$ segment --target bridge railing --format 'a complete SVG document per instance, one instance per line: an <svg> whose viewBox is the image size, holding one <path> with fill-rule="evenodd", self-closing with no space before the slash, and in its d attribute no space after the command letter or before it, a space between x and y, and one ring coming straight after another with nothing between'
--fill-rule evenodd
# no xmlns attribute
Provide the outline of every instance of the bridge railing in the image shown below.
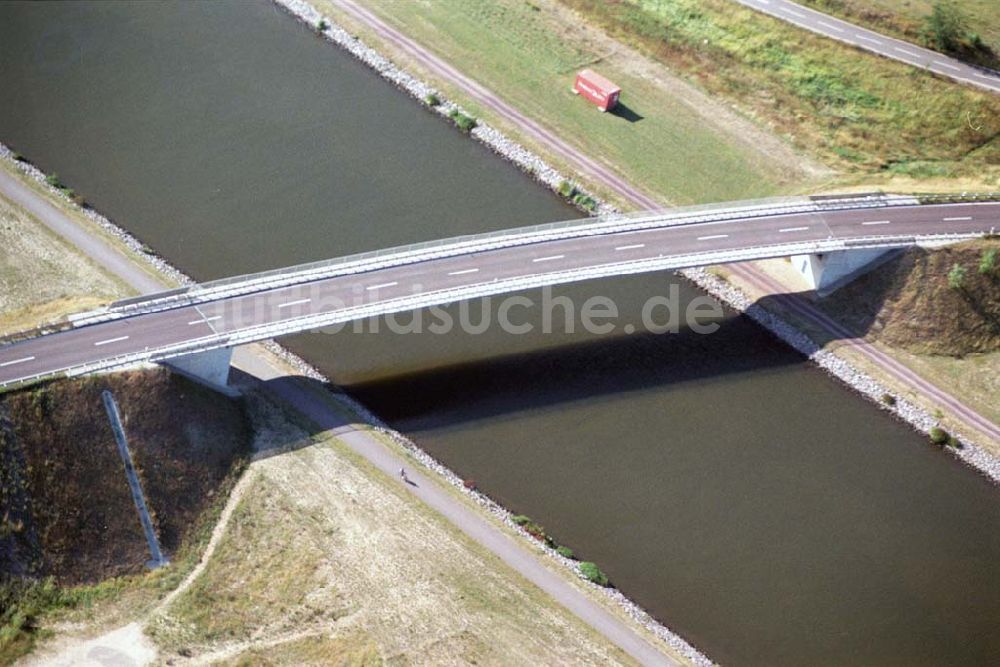
<svg viewBox="0 0 1000 667"><path fill-rule="evenodd" d="M87 363L67 366L0 384L0 390L9 390L44 379L62 376L73 376L125 367L144 362L162 361L179 356L239 345L334 325L354 320L451 302L471 298L476 298L564 282L571 282L616 275L675 269L803 254L822 253L848 249L901 247L920 242L950 242L974 237L974 234L929 234L920 236L906 235L867 235L854 238L755 245L722 251L706 251L615 262L559 271L541 272L503 279L401 296L381 301L350 305L335 309L211 334L170 345L113 356Z"/></svg>
<svg viewBox="0 0 1000 667"><path fill-rule="evenodd" d="M494 249L521 243L588 234L600 234L636 228L666 226L726 219L738 214L742 217L771 215L837 208L871 207L884 205L895 196L882 193L865 193L835 197L779 197L609 215L595 218L576 219L405 245L251 274L230 277L115 302L105 309L74 316L73 320L78 325L118 318L122 316L191 304L339 275L373 270L391 263L405 263L476 250ZM906 203L917 203L907 197Z"/></svg>
<svg viewBox="0 0 1000 667"><path fill-rule="evenodd" d="M857 194L786 197L750 200L619 214L549 223L399 246L251 274L230 277L116 302L104 309L73 316L73 323L78 326L138 314L226 298L343 275L357 274L382 268L471 252L493 250L509 246L567 238L730 219L833 210L951 202L996 201L1000 194L934 195L902 195L870 192Z"/></svg>

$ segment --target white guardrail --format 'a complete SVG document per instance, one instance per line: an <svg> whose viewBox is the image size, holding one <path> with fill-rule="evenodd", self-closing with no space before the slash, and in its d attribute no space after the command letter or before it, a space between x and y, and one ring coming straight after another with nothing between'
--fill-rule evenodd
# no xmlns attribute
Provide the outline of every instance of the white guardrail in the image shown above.
<svg viewBox="0 0 1000 667"><path fill-rule="evenodd" d="M825 253L839 250L902 247L920 242L933 243L951 242L975 238L976 234L931 234L916 236L885 235L756 246L726 251L709 251L610 263L583 268L533 274L404 296L372 303L361 304L187 340L181 343L119 355L90 363L72 365L0 384L0 389L6 390L52 377L81 375L131 366L145 362L157 362L189 354L245 344L376 316L396 313L473 298L478 298L544 286L603 277L694 267L812 253Z"/></svg>
<svg viewBox="0 0 1000 667"><path fill-rule="evenodd" d="M434 259L548 241L680 225L822 211L920 205L920 201L912 195L870 194L817 198L802 197L755 200L588 218L458 237L397 247L259 273L233 277L120 301L105 308L75 315L71 319L74 327L173 308L199 304L344 275L356 274Z"/></svg>

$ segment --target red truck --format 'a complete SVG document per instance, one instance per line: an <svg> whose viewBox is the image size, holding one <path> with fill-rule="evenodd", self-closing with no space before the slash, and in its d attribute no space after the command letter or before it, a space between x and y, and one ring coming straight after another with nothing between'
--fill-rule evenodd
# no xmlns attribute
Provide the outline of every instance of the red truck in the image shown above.
<svg viewBox="0 0 1000 667"><path fill-rule="evenodd" d="M601 112L611 109L617 104L621 89L609 80L589 69L585 69L576 76L573 88L573 94L581 94L596 105Z"/></svg>

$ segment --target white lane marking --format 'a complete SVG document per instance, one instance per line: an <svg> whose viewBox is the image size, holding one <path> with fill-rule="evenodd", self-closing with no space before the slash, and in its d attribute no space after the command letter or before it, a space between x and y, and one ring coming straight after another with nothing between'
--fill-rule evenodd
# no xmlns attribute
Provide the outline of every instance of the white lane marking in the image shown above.
<svg viewBox="0 0 1000 667"><path fill-rule="evenodd" d="M306 299L301 299L280 304L276 307L280 309L293 306L307 303L311 301L311 298L304 298Z"/></svg>
<svg viewBox="0 0 1000 667"><path fill-rule="evenodd" d="M943 221L963 221L972 220L972 216L960 216L958 217L947 217L943 218Z"/></svg>
<svg viewBox="0 0 1000 667"><path fill-rule="evenodd" d="M781 8L781 11L796 17L804 19L808 17L801 12L792 9L786 8Z"/></svg>
<svg viewBox="0 0 1000 667"><path fill-rule="evenodd" d="M188 322L188 326L204 323L206 323L217 320L222 319L221 314L216 316L210 317L192 321Z"/></svg>
<svg viewBox="0 0 1000 667"><path fill-rule="evenodd" d="M448 275L461 275L478 272L480 270L477 268L470 268L472 269L467 269L449 272Z"/></svg>
<svg viewBox="0 0 1000 667"><path fill-rule="evenodd" d="M22 363L30 361L35 359L35 356L28 356L28 357L0 363L0 367L4 367Z"/></svg>
<svg viewBox="0 0 1000 667"><path fill-rule="evenodd" d="M893 49L898 52L903 53L909 56L914 58L918 58L922 57L922 54L914 53L906 49L900 48L902 47L893 46Z"/></svg>
<svg viewBox="0 0 1000 667"><path fill-rule="evenodd" d="M794 227L778 229L779 233L787 233L791 232L804 231L810 228L807 226L803 226L799 227Z"/></svg>
<svg viewBox="0 0 1000 667"><path fill-rule="evenodd" d="M637 249L645 247L645 244L641 243L639 244L635 244L620 246L615 248L616 251L621 251L633 249Z"/></svg>
<svg viewBox="0 0 1000 667"><path fill-rule="evenodd" d="M878 221L869 221L860 223L862 226L877 225L881 225L890 224L891 221L887 220L880 220Z"/></svg>
<svg viewBox="0 0 1000 667"><path fill-rule="evenodd" d="M543 262L561 259L565 257L565 255L555 255L546 257L536 258L531 261L533 262Z"/></svg>
<svg viewBox="0 0 1000 667"><path fill-rule="evenodd" d="M957 66L947 62L936 60L932 62L935 65L957 71L961 71L961 68Z"/></svg>
<svg viewBox="0 0 1000 667"><path fill-rule="evenodd" d="M862 35L854 35L859 39L873 44L880 45L881 43L879 40L866 35Z"/></svg>
<svg viewBox="0 0 1000 667"><path fill-rule="evenodd" d="M108 344L125 340L130 336L126 335L106 340L97 342L94 343L94 346L100 346Z"/></svg>
<svg viewBox="0 0 1000 667"><path fill-rule="evenodd" d="M713 235L698 237L697 240L702 241L717 239L726 238L730 235L726 234L716 234L718 235Z"/></svg>
<svg viewBox="0 0 1000 667"><path fill-rule="evenodd" d="M373 285L366 287L366 290L371 291L377 290L383 288L391 287L397 285L398 285L398 281L389 282Z"/></svg>
<svg viewBox="0 0 1000 667"><path fill-rule="evenodd" d="M837 32L844 32L844 29L838 26L828 23L824 21L817 21L817 24L826 28L833 30Z"/></svg>

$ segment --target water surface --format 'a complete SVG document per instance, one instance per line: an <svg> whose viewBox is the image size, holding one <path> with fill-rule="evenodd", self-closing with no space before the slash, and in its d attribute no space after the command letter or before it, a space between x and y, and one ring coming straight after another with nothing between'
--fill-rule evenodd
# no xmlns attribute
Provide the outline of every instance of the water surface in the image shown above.
<svg viewBox="0 0 1000 667"><path fill-rule="evenodd" d="M720 662L736 664L997 664L1000 656L1000 506L989 484L832 380L743 318L728 313L714 336L617 334L504 335L492 328L482 335L398 335L391 332L300 336L285 341L457 471L512 509L531 515L582 556L598 562L622 590ZM97 207L198 280L421 240L574 217L556 198L266 2L29 4L0 2L0 139L62 178ZM636 323L644 299L664 293L675 278L657 274L586 283L555 290L580 302L594 293L613 297L622 310L621 323ZM699 295L685 285L682 301Z"/></svg>

